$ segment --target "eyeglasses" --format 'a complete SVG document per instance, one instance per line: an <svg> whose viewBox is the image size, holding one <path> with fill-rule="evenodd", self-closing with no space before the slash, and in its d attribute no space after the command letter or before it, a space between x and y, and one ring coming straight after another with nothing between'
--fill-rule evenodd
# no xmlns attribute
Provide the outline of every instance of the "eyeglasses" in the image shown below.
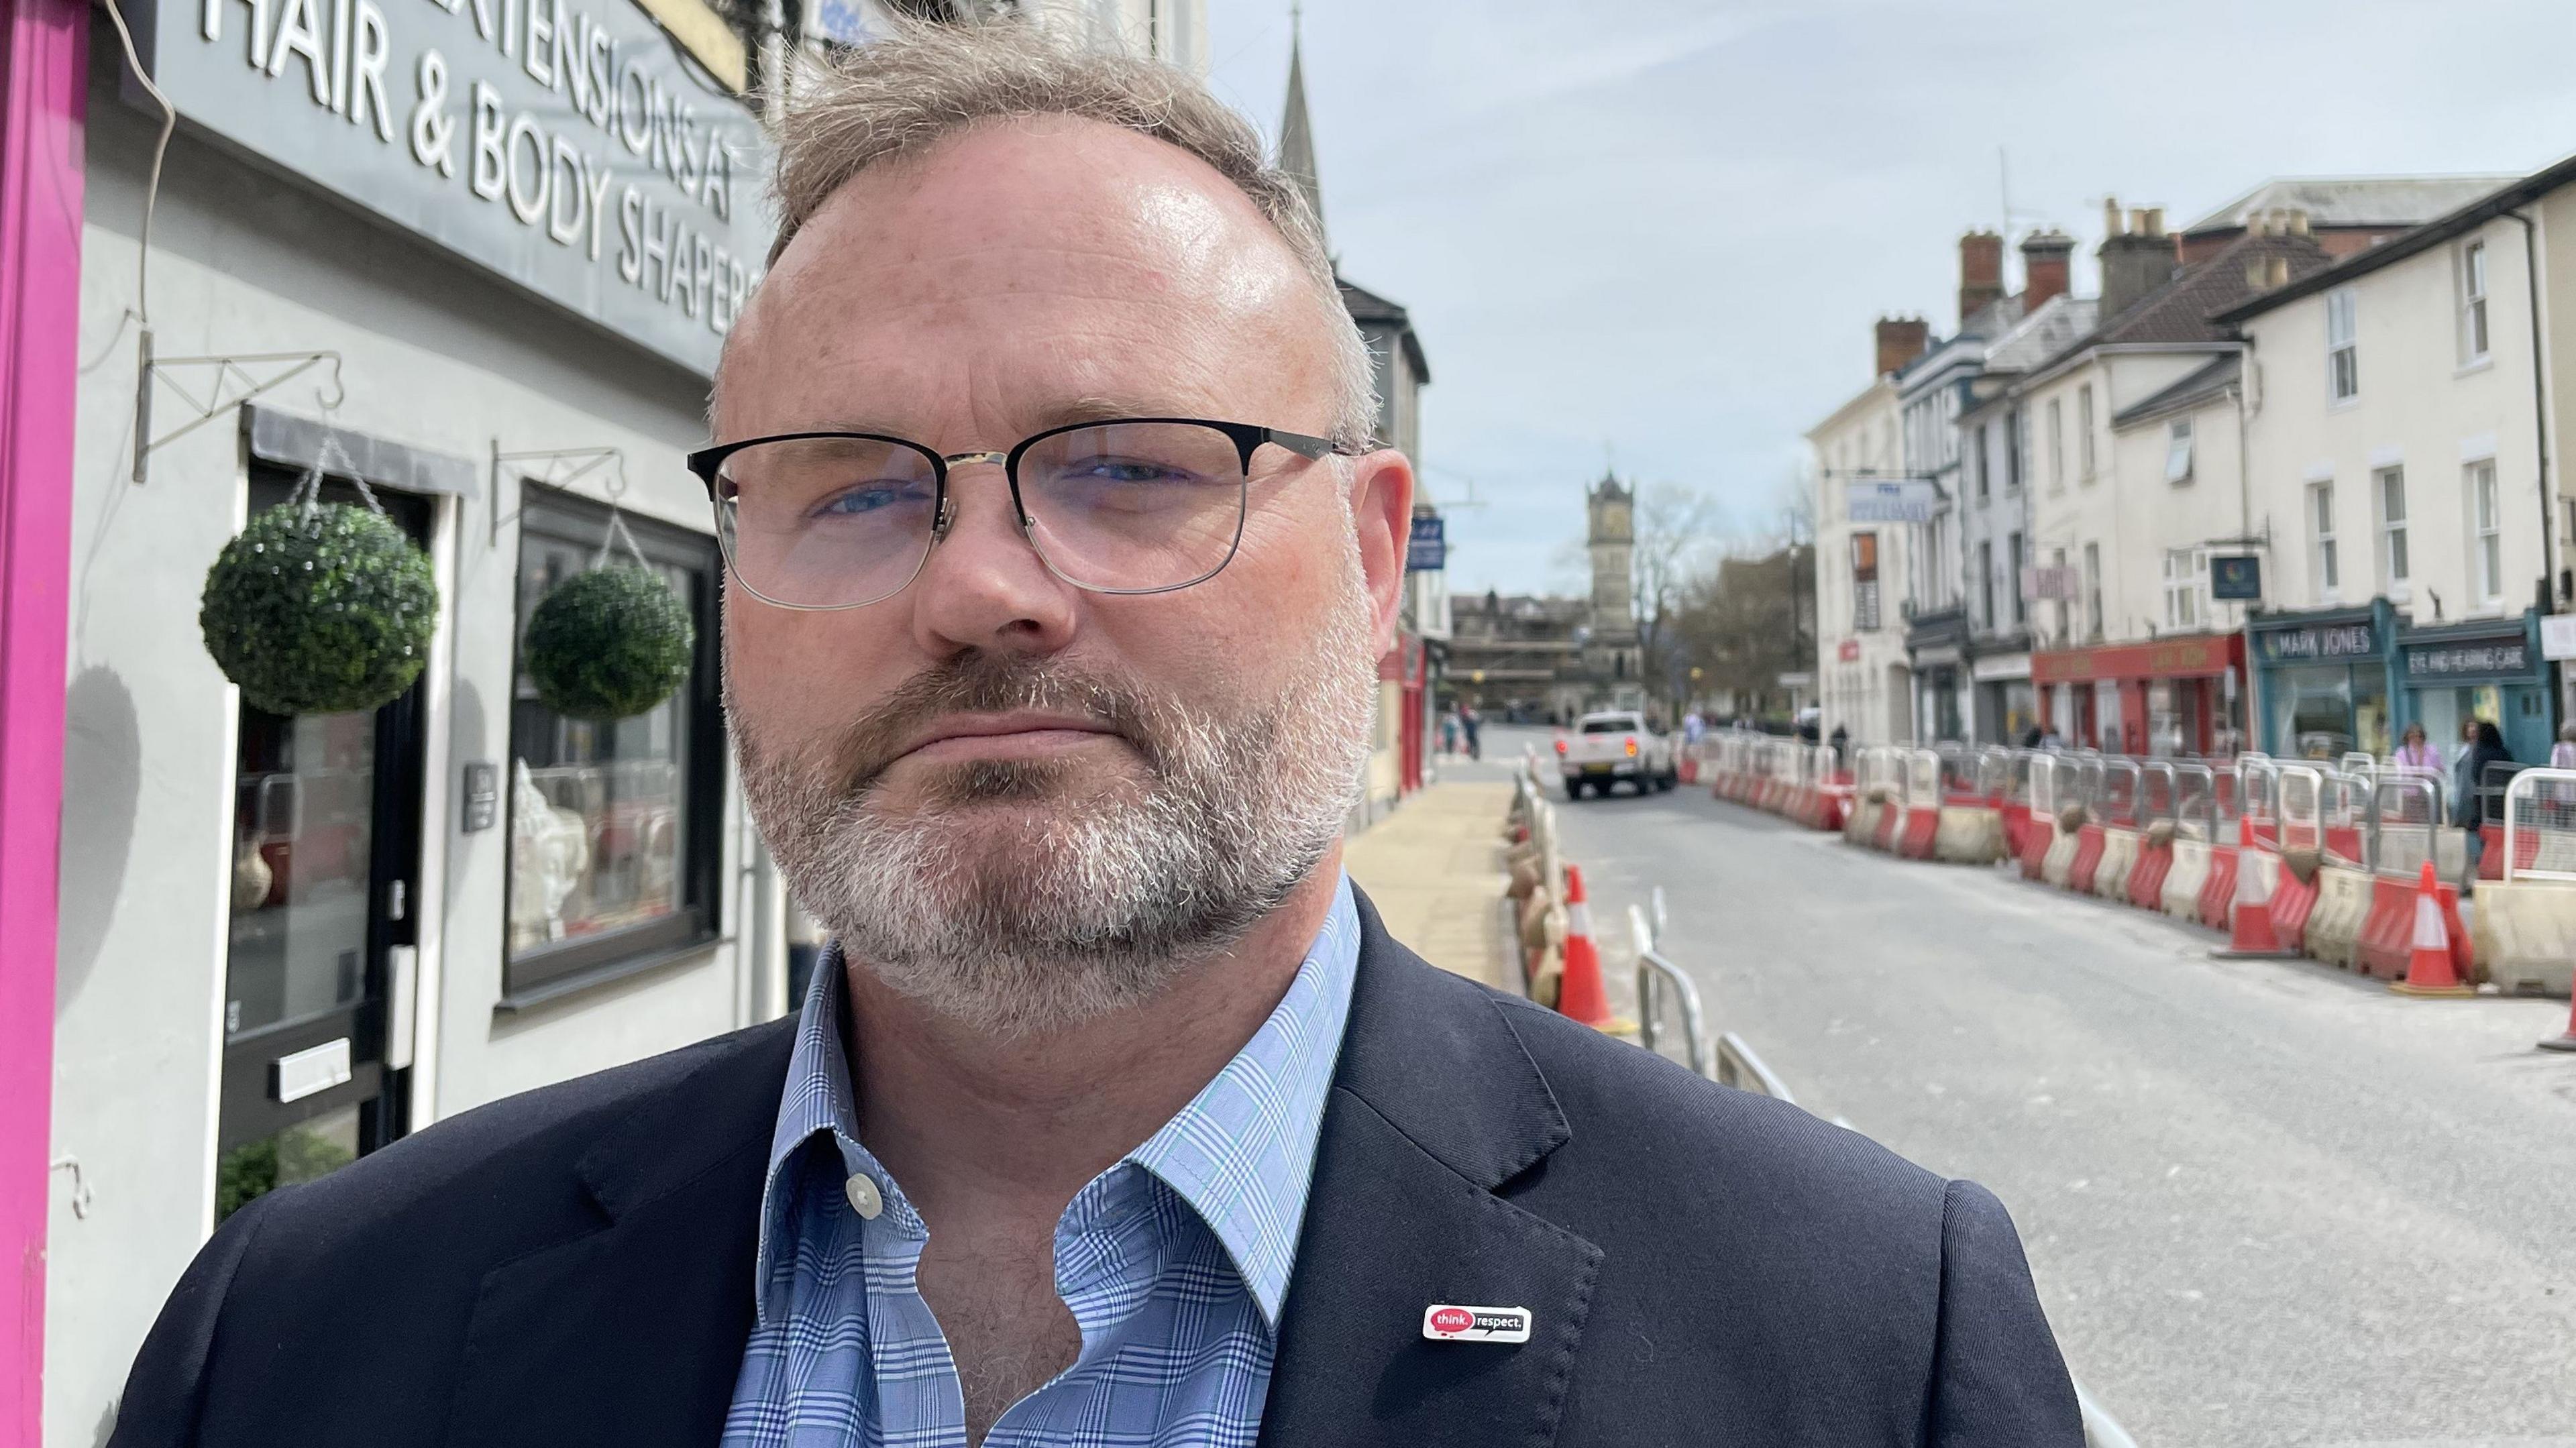
<svg viewBox="0 0 2576 1448"><path fill-rule="evenodd" d="M1049 571L1073 586L1108 594L1152 594L1192 586L1225 568L1239 546L1257 450L1272 444L1309 461L1356 451L1328 439L1254 425L1197 419L1138 418L1067 425L1036 434L1005 452L982 451L943 456L918 443L887 435L832 431L788 433L717 445L689 454L688 465L708 486L721 545L735 578L746 591L776 606L822 610L861 607L908 587L956 518L949 492L951 467L992 462L1005 470L1019 527Z"/></svg>

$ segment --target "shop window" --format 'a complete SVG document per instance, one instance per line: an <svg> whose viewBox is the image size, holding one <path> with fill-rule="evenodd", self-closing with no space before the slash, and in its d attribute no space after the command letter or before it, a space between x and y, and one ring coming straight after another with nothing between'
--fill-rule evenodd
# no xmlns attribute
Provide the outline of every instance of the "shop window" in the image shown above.
<svg viewBox="0 0 2576 1448"><path fill-rule="evenodd" d="M2358 396L2357 353L2357 296L2350 286L2327 293L2327 338L2330 399L2336 402L2350 401Z"/></svg>
<svg viewBox="0 0 2576 1448"><path fill-rule="evenodd" d="M2484 240L2471 240L2460 252L2460 360L2464 366L2486 360L2489 353L2487 254Z"/></svg>
<svg viewBox="0 0 2576 1448"><path fill-rule="evenodd" d="M2468 494L2472 512L2472 570L2480 601L2492 602L2503 595L2500 525L2501 510L2495 464L2491 459L2469 463L2464 470L2464 491Z"/></svg>
<svg viewBox="0 0 2576 1448"><path fill-rule="evenodd" d="M2316 602L2331 603L2338 598L2339 578L2337 547L2334 532L2334 509L2333 486L2330 480L2310 484L2308 488L2308 512L2311 538L2311 554Z"/></svg>
<svg viewBox="0 0 2576 1448"><path fill-rule="evenodd" d="M641 715L605 723L569 719L544 706L524 670L515 673L510 722L509 837L506 992L521 997L654 962L713 938L716 932L725 741L718 700L717 627L718 556L712 538L628 515L625 520L648 564L690 607L699 630L693 673L671 697ZM533 610L556 583L591 566L606 538L608 510L556 491L528 486L522 512L516 621L522 637Z"/></svg>

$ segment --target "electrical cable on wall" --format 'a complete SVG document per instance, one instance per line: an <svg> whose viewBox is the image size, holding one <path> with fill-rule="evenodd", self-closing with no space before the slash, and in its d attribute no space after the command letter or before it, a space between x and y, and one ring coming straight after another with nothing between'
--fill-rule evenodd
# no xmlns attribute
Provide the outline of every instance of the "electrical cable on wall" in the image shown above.
<svg viewBox="0 0 2576 1448"><path fill-rule="evenodd" d="M162 123L154 145L143 202L138 239L137 288L135 313L144 333L144 349L147 360L150 352L150 320L148 302L148 272L157 196L167 149L175 130L176 108L141 64L127 21L121 11L119 0L101 0L117 32L129 67L141 86L162 109Z"/></svg>

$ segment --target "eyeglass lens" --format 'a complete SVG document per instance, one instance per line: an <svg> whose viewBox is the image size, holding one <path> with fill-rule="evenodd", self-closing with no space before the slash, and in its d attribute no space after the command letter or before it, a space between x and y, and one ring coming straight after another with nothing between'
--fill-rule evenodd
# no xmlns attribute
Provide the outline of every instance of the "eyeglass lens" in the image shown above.
<svg viewBox="0 0 2576 1448"><path fill-rule="evenodd" d="M1156 591L1199 582L1226 564L1240 535L1247 487L1240 449L1229 433L1193 423L1119 423L1083 427L1044 436L1022 452L1016 474L1031 541L1050 568L1076 586L1102 591ZM938 467L929 453L906 444L827 436L766 442L734 452L724 463L718 530L743 586L773 602L808 607L841 607L873 602L903 589L918 572L934 541Z"/></svg>

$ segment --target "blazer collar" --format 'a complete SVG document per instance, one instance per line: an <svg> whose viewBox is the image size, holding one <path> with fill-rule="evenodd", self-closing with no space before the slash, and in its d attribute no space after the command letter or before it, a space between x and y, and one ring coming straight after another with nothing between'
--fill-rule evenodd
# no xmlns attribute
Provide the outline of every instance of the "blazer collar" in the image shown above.
<svg viewBox="0 0 2576 1448"><path fill-rule="evenodd" d="M483 1278L467 1334L445 1437L448 1444L544 1443L553 1448L705 1448L719 1439L753 1319L753 1254L763 1167L792 1039L792 1022L778 1022L698 1047L706 1058L637 1096L626 1116L577 1161L573 1172L600 1216L596 1229L498 1266Z"/></svg>
<svg viewBox="0 0 2576 1448"><path fill-rule="evenodd" d="M1359 902L1362 942L1351 1016L1318 1148L1314 1180L1275 1360L1261 1442L1272 1445L1463 1445L1551 1441L1602 1257L1599 1247L1495 1194L1571 1138L1566 1119L1544 1076L1514 1031L1502 998L1430 966L1391 938L1364 895ZM1431 1342L1422 1337L1426 1310L1435 1305L1528 1308L1532 1337L1523 1344Z"/></svg>

